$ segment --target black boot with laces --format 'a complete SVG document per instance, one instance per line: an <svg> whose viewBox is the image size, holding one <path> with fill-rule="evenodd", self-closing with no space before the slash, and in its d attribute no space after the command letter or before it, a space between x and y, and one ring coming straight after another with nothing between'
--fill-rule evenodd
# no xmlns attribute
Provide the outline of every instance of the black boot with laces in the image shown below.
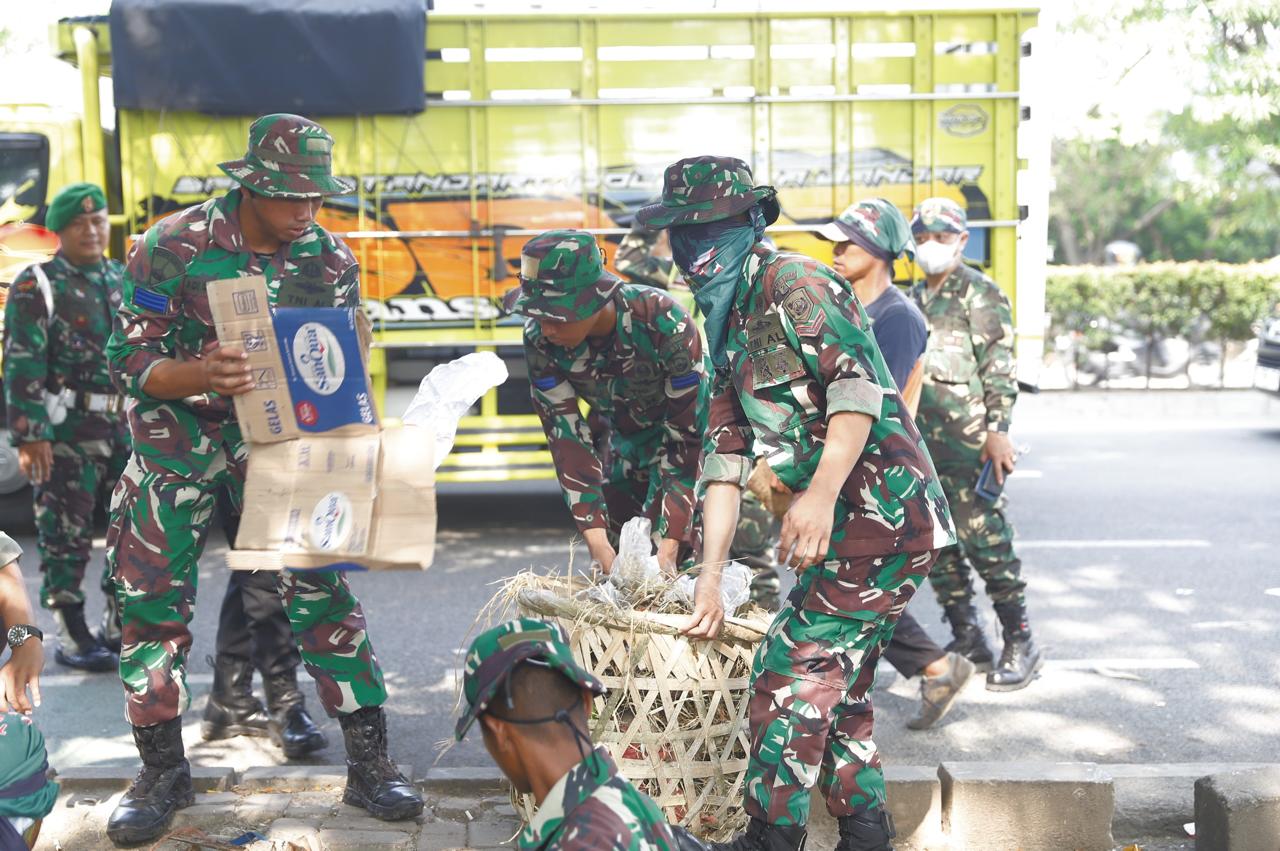
<svg viewBox="0 0 1280 851"><path fill-rule="evenodd" d="M387 756L386 717L381 707L366 707L339 717L347 753L348 777L343 799L345 803L363 808L376 818L388 821L395 821L413 818L420 814L424 808L423 799L411 782L404 777Z"/></svg>
<svg viewBox="0 0 1280 851"><path fill-rule="evenodd" d="M119 847L155 840L168 828L177 810L192 805L194 798L190 768L183 748L181 716L157 725L133 728L133 736L143 762L142 769L110 815L106 831L109 839Z"/></svg>

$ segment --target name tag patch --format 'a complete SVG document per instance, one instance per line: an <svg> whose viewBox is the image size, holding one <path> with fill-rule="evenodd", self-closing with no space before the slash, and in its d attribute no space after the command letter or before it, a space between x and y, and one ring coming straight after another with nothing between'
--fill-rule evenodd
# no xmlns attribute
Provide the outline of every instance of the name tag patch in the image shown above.
<svg viewBox="0 0 1280 851"><path fill-rule="evenodd" d="M752 370L752 389L759 389L792 381L807 375L799 354L792 348L786 337L780 316L776 314L765 314L751 317L747 324L747 348Z"/></svg>

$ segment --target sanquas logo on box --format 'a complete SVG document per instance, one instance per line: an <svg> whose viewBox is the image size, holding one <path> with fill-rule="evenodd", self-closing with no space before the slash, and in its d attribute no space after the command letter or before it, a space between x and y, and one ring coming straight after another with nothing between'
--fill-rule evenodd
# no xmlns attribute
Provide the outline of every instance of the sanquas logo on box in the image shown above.
<svg viewBox="0 0 1280 851"><path fill-rule="evenodd" d="M335 308L282 308L273 312L276 337L280 342L294 411L299 427L308 432L321 432L353 424L373 424L374 418L370 389L363 367L354 310Z"/></svg>
<svg viewBox="0 0 1280 851"><path fill-rule="evenodd" d="M307 322L296 332L293 342L293 359L302 379L310 389L321 395L328 396L336 392L343 382L345 371L345 360L338 339L327 327L315 322Z"/></svg>
<svg viewBox="0 0 1280 851"><path fill-rule="evenodd" d="M342 492L335 491L327 494L317 502L312 511L310 530L311 544L322 551L334 551L344 546L350 537L353 521L352 506L348 497Z"/></svg>

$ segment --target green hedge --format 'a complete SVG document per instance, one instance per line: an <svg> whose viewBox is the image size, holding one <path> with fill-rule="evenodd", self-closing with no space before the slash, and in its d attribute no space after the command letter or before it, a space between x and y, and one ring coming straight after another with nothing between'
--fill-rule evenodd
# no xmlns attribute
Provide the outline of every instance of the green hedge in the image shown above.
<svg viewBox="0 0 1280 851"><path fill-rule="evenodd" d="M1083 332L1088 340L1099 333L1090 324L1099 317L1140 322L1138 327L1161 336L1181 336L1200 315L1210 319L1209 339L1243 341L1255 336L1254 323L1272 311L1280 297L1280 262L1235 265L1211 262L1151 263L1128 267L1049 267L1046 285L1046 309L1050 314L1050 335L1072 331Z"/></svg>

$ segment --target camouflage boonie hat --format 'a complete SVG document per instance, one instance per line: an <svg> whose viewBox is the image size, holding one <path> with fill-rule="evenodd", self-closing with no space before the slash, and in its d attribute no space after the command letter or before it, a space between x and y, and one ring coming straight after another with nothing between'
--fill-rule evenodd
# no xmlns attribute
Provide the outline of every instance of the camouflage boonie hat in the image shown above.
<svg viewBox="0 0 1280 851"><path fill-rule="evenodd" d="M250 126L247 151L243 159L218 164L219 168L241 185L263 196L277 198L299 198L353 193L354 183L332 175L333 138L321 125L300 116L289 114L271 114L259 118Z"/></svg>
<svg viewBox="0 0 1280 851"><path fill-rule="evenodd" d="M923 200L915 210L910 224L912 232L951 232L963 234L967 232L967 217L965 211L953 200L940 197L933 197Z"/></svg>
<svg viewBox="0 0 1280 851"><path fill-rule="evenodd" d="M775 189L770 186L755 186L750 167L742 160L729 157L701 156L680 160L667 168L664 175L664 185L660 203L643 207L636 214L637 221L649 228L659 229L672 226L711 222L727 218L746 211L759 202L767 224L771 224L778 218L780 211Z"/></svg>
<svg viewBox="0 0 1280 851"><path fill-rule="evenodd" d="M528 660L534 660L563 674L576 684L598 695L606 691L601 682L578 664L570 649L568 636L563 627L556 623L530 618L522 618L506 622L479 635L470 646L464 668L463 691L466 707L455 728L456 740L461 741L476 718L486 711L499 688L517 665Z"/></svg>
<svg viewBox="0 0 1280 851"><path fill-rule="evenodd" d="M506 311L534 318L563 322L586 320L604 308L622 280L605 269L603 254L593 235L578 230L564 229L545 232L527 242L521 251L520 287L507 293L502 302Z"/></svg>
<svg viewBox="0 0 1280 851"><path fill-rule="evenodd" d="M896 258L904 252L914 258L915 247L905 217L895 204L883 198L873 198L851 204L835 219L814 232L822 238L834 242L852 242L864 246L872 246Z"/></svg>

